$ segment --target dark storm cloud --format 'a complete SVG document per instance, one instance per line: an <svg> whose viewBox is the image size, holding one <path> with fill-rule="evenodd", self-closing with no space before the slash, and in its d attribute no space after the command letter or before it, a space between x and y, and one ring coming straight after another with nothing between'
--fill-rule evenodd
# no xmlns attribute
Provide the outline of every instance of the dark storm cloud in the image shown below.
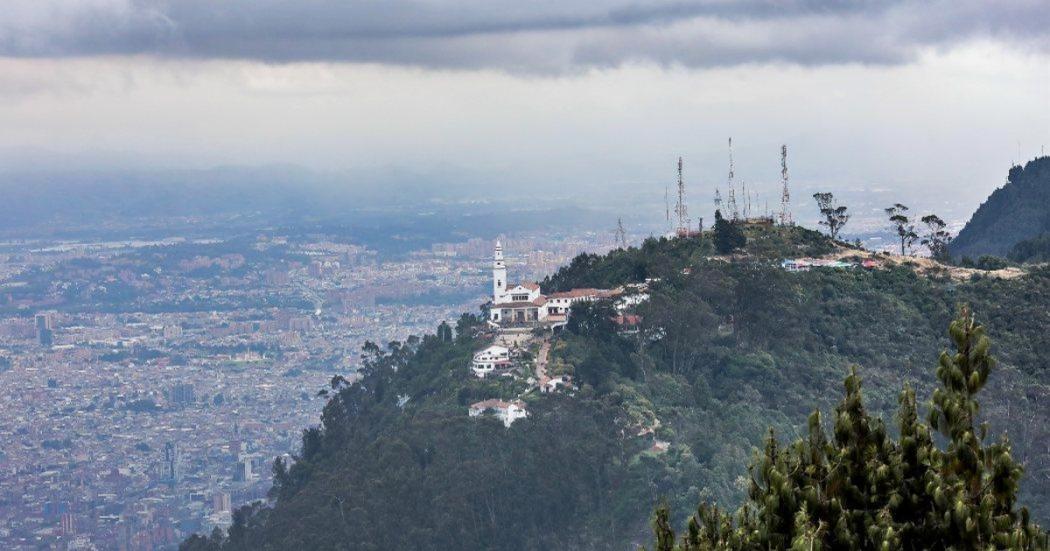
<svg viewBox="0 0 1050 551"><path fill-rule="evenodd" d="M935 2L877 0L870 2L799 0L608 2L581 0L504 1L377 0L361 1L307 0L7 0L13 3L0 13L0 56L49 57L146 54L182 58L250 59L273 62L306 61L372 62L443 68L490 68L526 71L559 71L640 61L691 66L715 66L774 61L805 64L896 63L907 61L923 46L947 46L976 38L989 38L1043 51L1050 50L1050 12L1044 0L993 2L966 0Z"/></svg>

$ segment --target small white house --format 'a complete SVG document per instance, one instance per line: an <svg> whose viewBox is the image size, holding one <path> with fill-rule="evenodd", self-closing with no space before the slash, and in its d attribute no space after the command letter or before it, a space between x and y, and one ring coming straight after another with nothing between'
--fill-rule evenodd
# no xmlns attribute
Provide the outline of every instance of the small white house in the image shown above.
<svg viewBox="0 0 1050 551"><path fill-rule="evenodd" d="M505 347L497 345L492 345L476 353L473 358L471 367L473 374L480 378L483 378L497 369L503 369L509 367L511 362L509 349Z"/></svg>
<svg viewBox="0 0 1050 551"><path fill-rule="evenodd" d="M541 393L548 393L557 391L558 387L572 388L571 377L564 375L553 377L554 378L545 377L539 381L539 388Z"/></svg>
<svg viewBox="0 0 1050 551"><path fill-rule="evenodd" d="M497 419L503 422L504 426L509 428L516 420L525 418L528 414L524 403L520 401L506 402L496 399L490 399L472 404L469 409L469 417L477 417L491 411Z"/></svg>

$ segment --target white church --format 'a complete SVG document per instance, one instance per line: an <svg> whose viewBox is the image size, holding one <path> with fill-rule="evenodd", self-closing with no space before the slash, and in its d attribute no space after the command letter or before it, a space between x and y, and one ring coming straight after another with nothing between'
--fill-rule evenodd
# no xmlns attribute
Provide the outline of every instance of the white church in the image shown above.
<svg viewBox="0 0 1050 551"><path fill-rule="evenodd" d="M620 290L588 289L578 289L544 295L538 283L520 283L510 286L507 280L507 271L501 243L497 240L495 247L493 267L493 292L492 303L489 310L489 319L492 324L502 327L547 325L554 327L565 323L572 304L581 301L592 301L597 299L614 297L620 294Z"/></svg>

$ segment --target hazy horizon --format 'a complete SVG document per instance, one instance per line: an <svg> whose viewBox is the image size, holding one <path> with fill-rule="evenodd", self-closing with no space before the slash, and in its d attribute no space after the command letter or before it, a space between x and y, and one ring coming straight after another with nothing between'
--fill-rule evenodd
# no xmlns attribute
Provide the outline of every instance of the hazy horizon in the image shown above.
<svg viewBox="0 0 1050 551"><path fill-rule="evenodd" d="M756 184L777 182L779 144L788 143L791 177L800 185L960 193L981 198L1001 183L1010 164L1038 156L1050 140L1050 16L1040 2L1020 1L1001 4L888 2L860 5L814 2L659 2L647 6L610 2L543 2L527 8L511 3L437 3L406 0L391 4L318 2L292 10L280 2L163 2L147 0L16 1L0 17L0 172L30 168L159 169L292 165L328 173L405 171L447 186L450 174L468 174L499 189L535 185L540 188L671 181L675 158L684 156L688 180L708 190L726 179L726 137L733 136L739 179Z"/></svg>

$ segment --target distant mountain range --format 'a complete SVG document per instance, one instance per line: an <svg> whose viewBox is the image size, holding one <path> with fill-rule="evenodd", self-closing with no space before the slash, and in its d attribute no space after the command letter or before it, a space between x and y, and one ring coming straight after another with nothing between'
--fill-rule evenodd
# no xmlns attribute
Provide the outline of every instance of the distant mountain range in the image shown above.
<svg viewBox="0 0 1050 551"><path fill-rule="evenodd" d="M1050 232L1050 157L1044 156L1028 162L1024 167L1014 166L1009 172L1008 182L994 192L978 209L950 246L951 253L954 258L969 257L975 259L983 255L1005 256L1009 255L1022 261L1032 257L1025 252L1046 239L1039 240L1040 236ZM1016 246L1018 251L1011 255Z"/></svg>

